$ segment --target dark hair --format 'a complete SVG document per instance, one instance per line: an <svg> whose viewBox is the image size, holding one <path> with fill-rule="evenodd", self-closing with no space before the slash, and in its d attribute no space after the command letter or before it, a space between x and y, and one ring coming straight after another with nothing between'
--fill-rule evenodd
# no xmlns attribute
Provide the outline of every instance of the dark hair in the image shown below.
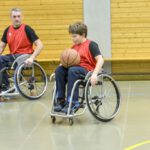
<svg viewBox="0 0 150 150"><path fill-rule="evenodd" d="M87 37L87 26L81 22L77 22L69 26L69 33L73 34L77 34L81 35L85 34L85 37Z"/></svg>

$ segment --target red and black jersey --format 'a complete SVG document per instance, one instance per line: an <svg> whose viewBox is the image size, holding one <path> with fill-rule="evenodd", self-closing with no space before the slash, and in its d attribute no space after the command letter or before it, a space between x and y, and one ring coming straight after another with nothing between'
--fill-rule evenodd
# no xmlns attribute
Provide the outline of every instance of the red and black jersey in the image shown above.
<svg viewBox="0 0 150 150"><path fill-rule="evenodd" d="M33 42L38 39L38 37L35 33L33 29L28 26L28 25L23 24L18 28L14 28L13 25L9 26L4 32L3 36L1 40L6 43L8 43L8 44L10 51L11 54L29 54L33 53L34 49L33 51Z"/></svg>
<svg viewBox="0 0 150 150"><path fill-rule="evenodd" d="M86 41L80 44L77 44L72 47L74 49L78 51L80 55L80 62L79 66L83 67L87 70L90 71L94 69L96 64L96 62L95 57L99 55L101 55L101 53L99 49L97 44L96 43L89 40L86 40Z"/></svg>

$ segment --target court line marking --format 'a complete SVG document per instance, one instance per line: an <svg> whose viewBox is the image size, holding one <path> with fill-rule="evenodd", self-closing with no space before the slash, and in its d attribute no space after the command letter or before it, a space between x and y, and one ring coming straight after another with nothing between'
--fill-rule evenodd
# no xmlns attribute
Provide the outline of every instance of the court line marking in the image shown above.
<svg viewBox="0 0 150 150"><path fill-rule="evenodd" d="M123 131L122 138L122 139L120 143L120 148L123 149L123 141L125 136L125 132L128 120L129 104L130 100L131 92L132 86L131 88L131 83L128 83L128 86L127 90L128 92L127 97L126 108L125 113L125 117L123 125L123 129L122 133Z"/></svg>
<svg viewBox="0 0 150 150"><path fill-rule="evenodd" d="M142 142L139 143L124 149L125 150L133 150L133 149L141 146L146 144L150 144L150 140Z"/></svg>

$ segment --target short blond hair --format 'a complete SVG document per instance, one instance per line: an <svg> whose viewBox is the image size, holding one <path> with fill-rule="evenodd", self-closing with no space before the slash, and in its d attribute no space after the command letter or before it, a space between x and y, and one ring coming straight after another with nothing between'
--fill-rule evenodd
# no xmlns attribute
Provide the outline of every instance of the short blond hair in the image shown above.
<svg viewBox="0 0 150 150"><path fill-rule="evenodd" d="M22 9L18 8L12 8L11 10L11 14L13 11L18 12L22 12Z"/></svg>

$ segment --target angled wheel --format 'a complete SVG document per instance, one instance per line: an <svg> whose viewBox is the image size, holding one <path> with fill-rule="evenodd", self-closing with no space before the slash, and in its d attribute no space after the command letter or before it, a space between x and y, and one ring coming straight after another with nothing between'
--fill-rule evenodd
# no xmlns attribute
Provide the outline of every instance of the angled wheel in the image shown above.
<svg viewBox="0 0 150 150"><path fill-rule="evenodd" d="M56 117L55 116L51 116L52 123L54 124L56 121Z"/></svg>
<svg viewBox="0 0 150 150"><path fill-rule="evenodd" d="M91 86L90 79L87 81L85 92L86 92L86 97L87 105L89 109L89 110L94 117L99 120L105 122L112 120L117 114L119 109L120 103L120 94L117 86L114 79L110 76L106 74L103 73L98 75L98 81L97 85L93 86Z"/></svg>
<svg viewBox="0 0 150 150"><path fill-rule="evenodd" d="M74 122L73 118L69 118L69 123L71 126L75 123Z"/></svg>
<svg viewBox="0 0 150 150"><path fill-rule="evenodd" d="M14 77L15 85L19 93L26 98L30 100L34 100L38 99L45 93L47 86L47 78L45 72L41 66L38 63L34 62L33 63L33 64L29 66L23 63L21 64L16 68Z"/></svg>

